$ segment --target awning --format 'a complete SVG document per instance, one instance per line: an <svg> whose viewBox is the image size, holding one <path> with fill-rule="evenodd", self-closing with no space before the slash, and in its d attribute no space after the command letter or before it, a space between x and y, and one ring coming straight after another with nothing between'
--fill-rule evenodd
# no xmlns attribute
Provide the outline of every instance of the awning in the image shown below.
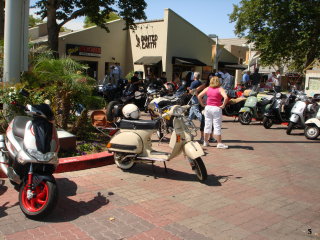
<svg viewBox="0 0 320 240"><path fill-rule="evenodd" d="M225 68L234 69L241 69L242 70L247 69L247 65L236 64L234 65L224 65Z"/></svg>
<svg viewBox="0 0 320 240"><path fill-rule="evenodd" d="M206 66L206 64L196 59L189 58L177 57L172 57L172 64L186 65L199 66Z"/></svg>
<svg viewBox="0 0 320 240"><path fill-rule="evenodd" d="M141 58L134 62L134 64L141 65L154 65L159 63L162 59L162 57L160 56L145 56Z"/></svg>

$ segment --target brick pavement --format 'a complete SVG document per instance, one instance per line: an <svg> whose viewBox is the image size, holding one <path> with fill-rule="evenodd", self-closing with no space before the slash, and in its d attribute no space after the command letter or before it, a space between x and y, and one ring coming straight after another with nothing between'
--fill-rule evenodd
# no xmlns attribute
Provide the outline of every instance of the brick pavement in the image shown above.
<svg viewBox="0 0 320 240"><path fill-rule="evenodd" d="M256 123L249 126L243 126L229 118L223 124L223 136L230 149L224 150L211 147L204 148L207 154L203 159L208 171L208 181L204 184L199 183L182 155L168 164L168 173L166 174L161 164L156 166L156 178L154 178L151 166L143 164L136 165L132 170L124 172L112 165L84 170L76 172L60 173L55 175L60 191L58 206L52 214L42 221L33 221L25 218L17 204L18 195L7 181L0 185L0 239L112 239L128 239L132 240L149 239L185 239L189 240L216 239L276 240L281 239L293 240L320 239L320 140L310 141L303 136L301 130L295 130L293 136L287 136L282 126L276 126L268 131ZM156 147L165 150L168 144L164 141Z"/></svg>

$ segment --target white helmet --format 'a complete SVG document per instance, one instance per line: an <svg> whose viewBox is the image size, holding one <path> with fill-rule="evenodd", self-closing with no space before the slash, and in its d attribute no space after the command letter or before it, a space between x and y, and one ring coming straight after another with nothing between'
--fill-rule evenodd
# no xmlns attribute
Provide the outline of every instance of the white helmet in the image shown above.
<svg viewBox="0 0 320 240"><path fill-rule="evenodd" d="M138 107L134 104L129 104L125 105L122 109L122 113L125 118L130 119L139 119L140 115L140 111Z"/></svg>

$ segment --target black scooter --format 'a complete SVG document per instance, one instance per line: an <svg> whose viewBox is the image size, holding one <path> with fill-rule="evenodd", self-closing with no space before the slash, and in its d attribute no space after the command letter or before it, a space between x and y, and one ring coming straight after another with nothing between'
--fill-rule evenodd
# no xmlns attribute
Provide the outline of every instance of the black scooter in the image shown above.
<svg viewBox="0 0 320 240"><path fill-rule="evenodd" d="M270 127L274 124L279 124L288 122L290 118L291 114L291 110L293 107L295 103L296 98L296 94L293 92L290 93L289 96L280 92L275 92L270 104L265 108L269 110L267 110L264 115L263 122L263 126L267 129L272 128Z"/></svg>

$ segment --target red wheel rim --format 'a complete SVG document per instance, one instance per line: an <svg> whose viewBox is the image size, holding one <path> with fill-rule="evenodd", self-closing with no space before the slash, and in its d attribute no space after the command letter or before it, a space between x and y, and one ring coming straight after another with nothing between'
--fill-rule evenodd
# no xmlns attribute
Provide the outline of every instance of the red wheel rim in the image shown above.
<svg viewBox="0 0 320 240"><path fill-rule="evenodd" d="M22 203L23 205L28 211L33 212L37 212L44 208L48 200L49 192L48 186L45 182L41 182L36 188L34 192L35 194L35 196L29 200L27 197L27 192L28 188L27 183L25 186L22 192Z"/></svg>

